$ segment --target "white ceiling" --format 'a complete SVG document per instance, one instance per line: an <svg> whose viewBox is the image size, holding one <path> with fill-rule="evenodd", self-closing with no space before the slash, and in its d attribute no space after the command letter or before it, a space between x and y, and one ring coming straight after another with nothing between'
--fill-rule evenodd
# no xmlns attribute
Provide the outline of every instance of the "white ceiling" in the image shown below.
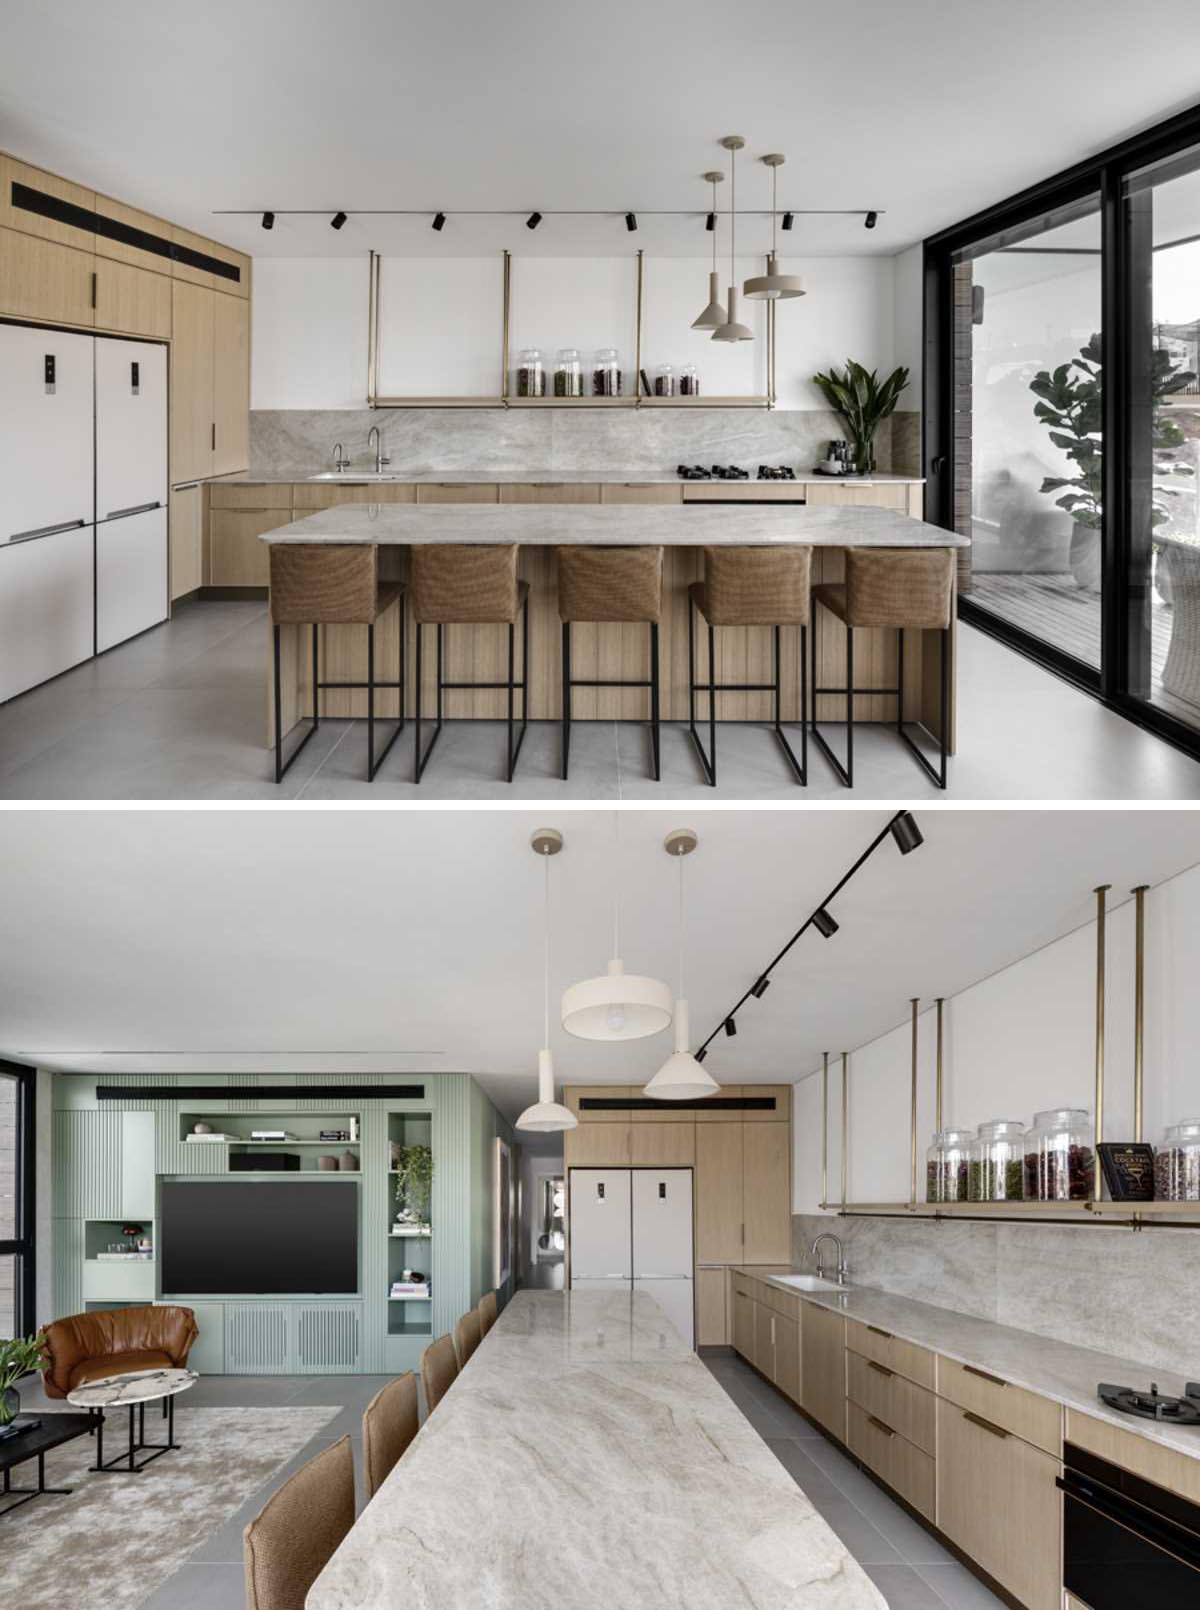
<svg viewBox="0 0 1200 1610"><path fill-rule="evenodd" d="M566 833L566 851L552 863L551 1041L560 1082L642 1082L670 1051L668 1034L611 1048L569 1038L556 1024L561 988L603 970L611 949L614 813L557 808L546 811L15 811L4 813L0 868L7 922L0 990L0 1055L73 1071L471 1071L510 1117L533 1097L542 1012L542 875L527 841L547 821ZM1091 918L1095 883L1112 882L1115 901L1136 882L1157 883L1200 860L1200 814L1186 811L955 811L922 808L924 847L902 858L889 838L832 906L842 930L829 942L810 931L792 951L764 998L743 1008L737 1038L716 1040L707 1065L722 1082L788 1081L812 1071L824 1048L855 1048L903 1020L909 996L950 995ZM622 811L620 826L623 954L628 968L675 980L676 868L660 847L670 827L693 825L701 848L686 862L687 982L695 1040L703 1039L888 819L888 811L848 809Z"/></svg>
<svg viewBox="0 0 1200 1610"><path fill-rule="evenodd" d="M994 0L949 6L945 0L859 0L840 5L748 0L735 8L715 0L611 0L603 5L537 0L502 7L479 0L253 0L105 0L6 0L0 71L0 147L257 254L337 255L376 250L474 254L503 247L552 255L625 249L704 254L702 170L723 165L719 136L736 131L748 139L738 192L740 207L767 205L765 173L752 159L771 149L785 154L780 206L886 210L871 235L856 220L800 219L787 244L794 255L895 251L1195 100L1200 14L1193 0L1165 0L1139 18L1124 0ZM687 224L657 225L647 217L635 238L616 219L596 225L549 219L532 235L516 220L455 219L437 236L425 223L354 219L336 235L323 218L281 219L269 236L252 221L215 217L222 208L468 208L697 209ZM766 247L762 219L740 233L746 251Z"/></svg>

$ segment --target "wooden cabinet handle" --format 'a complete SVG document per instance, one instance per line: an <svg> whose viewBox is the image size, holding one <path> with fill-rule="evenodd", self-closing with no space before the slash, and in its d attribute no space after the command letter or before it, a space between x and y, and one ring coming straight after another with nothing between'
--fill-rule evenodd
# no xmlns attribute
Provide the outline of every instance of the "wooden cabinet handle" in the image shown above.
<svg viewBox="0 0 1200 1610"><path fill-rule="evenodd" d="M878 1430L890 1438L895 1435L894 1431L883 1422L873 1415L868 1414L867 1418L870 1424Z"/></svg>
<svg viewBox="0 0 1200 1610"><path fill-rule="evenodd" d="M963 1411L964 1419L1001 1440L1007 1439L1009 1433L991 1422L969 1411Z"/></svg>
<svg viewBox="0 0 1200 1610"><path fill-rule="evenodd" d="M1000 1387L1005 1387L1010 1383L986 1371L968 1364L962 1366L963 1371Z"/></svg>
<svg viewBox="0 0 1200 1610"><path fill-rule="evenodd" d="M886 1331L874 1325L868 1324L866 1328L873 1333L887 1339L892 1339L892 1333Z"/></svg>
<svg viewBox="0 0 1200 1610"><path fill-rule="evenodd" d="M868 1367L885 1377L890 1378L894 1377L894 1371L873 1360L867 1360Z"/></svg>
<svg viewBox="0 0 1200 1610"><path fill-rule="evenodd" d="M91 306L93 310L97 307L98 274L95 270L91 274Z"/></svg>

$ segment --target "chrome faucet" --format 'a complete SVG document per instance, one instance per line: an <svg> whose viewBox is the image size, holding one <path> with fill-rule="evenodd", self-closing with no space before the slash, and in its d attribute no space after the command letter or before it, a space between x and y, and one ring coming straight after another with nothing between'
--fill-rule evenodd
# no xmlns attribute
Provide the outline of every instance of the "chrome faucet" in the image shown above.
<svg viewBox="0 0 1200 1610"><path fill-rule="evenodd" d="M334 468L336 472L341 472L349 466L349 459L345 454L343 445L340 441L334 444L333 453Z"/></svg>
<svg viewBox="0 0 1200 1610"><path fill-rule="evenodd" d="M838 1236L830 1232L823 1232L815 1238L811 1248L811 1254L816 1260L816 1273L818 1278L824 1278L825 1274L820 1251L821 1242L832 1241L837 1250L836 1278L839 1285L847 1285L848 1269L843 1246Z"/></svg>
<svg viewBox="0 0 1200 1610"><path fill-rule="evenodd" d="M383 465L390 463L390 458L383 455L381 435L378 426L372 426L368 433L368 449L370 448L372 435L375 439L375 470L377 474L382 472Z"/></svg>

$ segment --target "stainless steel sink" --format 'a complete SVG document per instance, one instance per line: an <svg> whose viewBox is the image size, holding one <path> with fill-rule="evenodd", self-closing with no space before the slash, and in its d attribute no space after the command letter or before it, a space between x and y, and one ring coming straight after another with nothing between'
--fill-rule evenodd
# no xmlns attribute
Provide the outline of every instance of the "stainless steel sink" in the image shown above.
<svg viewBox="0 0 1200 1610"><path fill-rule="evenodd" d="M813 1275L803 1274L783 1275L773 1277L776 1282L802 1291L825 1292L845 1292L847 1287L836 1282Z"/></svg>
<svg viewBox="0 0 1200 1610"><path fill-rule="evenodd" d="M325 472L313 475L306 479L311 482L320 482L354 484L400 481L405 477L388 472L352 471Z"/></svg>

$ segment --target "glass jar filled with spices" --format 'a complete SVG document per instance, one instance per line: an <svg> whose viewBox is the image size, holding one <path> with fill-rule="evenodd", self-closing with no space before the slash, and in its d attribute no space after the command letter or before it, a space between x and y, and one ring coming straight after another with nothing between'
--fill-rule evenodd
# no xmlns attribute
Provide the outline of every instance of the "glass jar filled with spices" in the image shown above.
<svg viewBox="0 0 1200 1610"><path fill-rule="evenodd" d="M622 389L622 374L617 349L603 348L596 351L593 362L592 391L593 396L620 396Z"/></svg>
<svg viewBox="0 0 1200 1610"><path fill-rule="evenodd" d="M656 367L654 382L654 395L660 397L673 397L676 393L676 382L674 368L667 363Z"/></svg>
<svg viewBox="0 0 1200 1610"><path fill-rule="evenodd" d="M927 1154L927 1201L938 1203L964 1202L968 1200L970 1146L975 1137L975 1131L960 1129L946 1129L936 1133Z"/></svg>
<svg viewBox="0 0 1200 1610"><path fill-rule="evenodd" d="M1200 1119L1192 1119L1167 1127L1164 1132L1163 1140L1155 1155L1155 1196L1157 1200L1172 1201L1200 1201Z"/></svg>
<svg viewBox="0 0 1200 1610"><path fill-rule="evenodd" d="M678 395L683 396L697 396L701 393L697 368L694 364L683 365L679 372L678 385Z"/></svg>
<svg viewBox="0 0 1200 1610"><path fill-rule="evenodd" d="M522 349L519 354L515 377L517 397L543 397L545 393L545 374L542 355L540 349Z"/></svg>
<svg viewBox="0 0 1200 1610"><path fill-rule="evenodd" d="M1063 1108L1046 1110L1035 1114L1033 1125L1026 1134L1024 1149L1024 1195L1027 1200L1050 1201L1086 1200L1093 1195L1095 1184L1094 1130L1088 1110Z"/></svg>
<svg viewBox="0 0 1200 1610"><path fill-rule="evenodd" d="M582 365L579 349L564 348L558 350L554 379L554 396L559 397L581 397L583 393Z"/></svg>
<svg viewBox="0 0 1200 1610"><path fill-rule="evenodd" d="M968 1169L968 1200L973 1201L1000 1201L1019 1200L1023 1199L1024 1149L1025 1125L1018 1121L998 1120L980 1126L975 1140L971 1146Z"/></svg>

